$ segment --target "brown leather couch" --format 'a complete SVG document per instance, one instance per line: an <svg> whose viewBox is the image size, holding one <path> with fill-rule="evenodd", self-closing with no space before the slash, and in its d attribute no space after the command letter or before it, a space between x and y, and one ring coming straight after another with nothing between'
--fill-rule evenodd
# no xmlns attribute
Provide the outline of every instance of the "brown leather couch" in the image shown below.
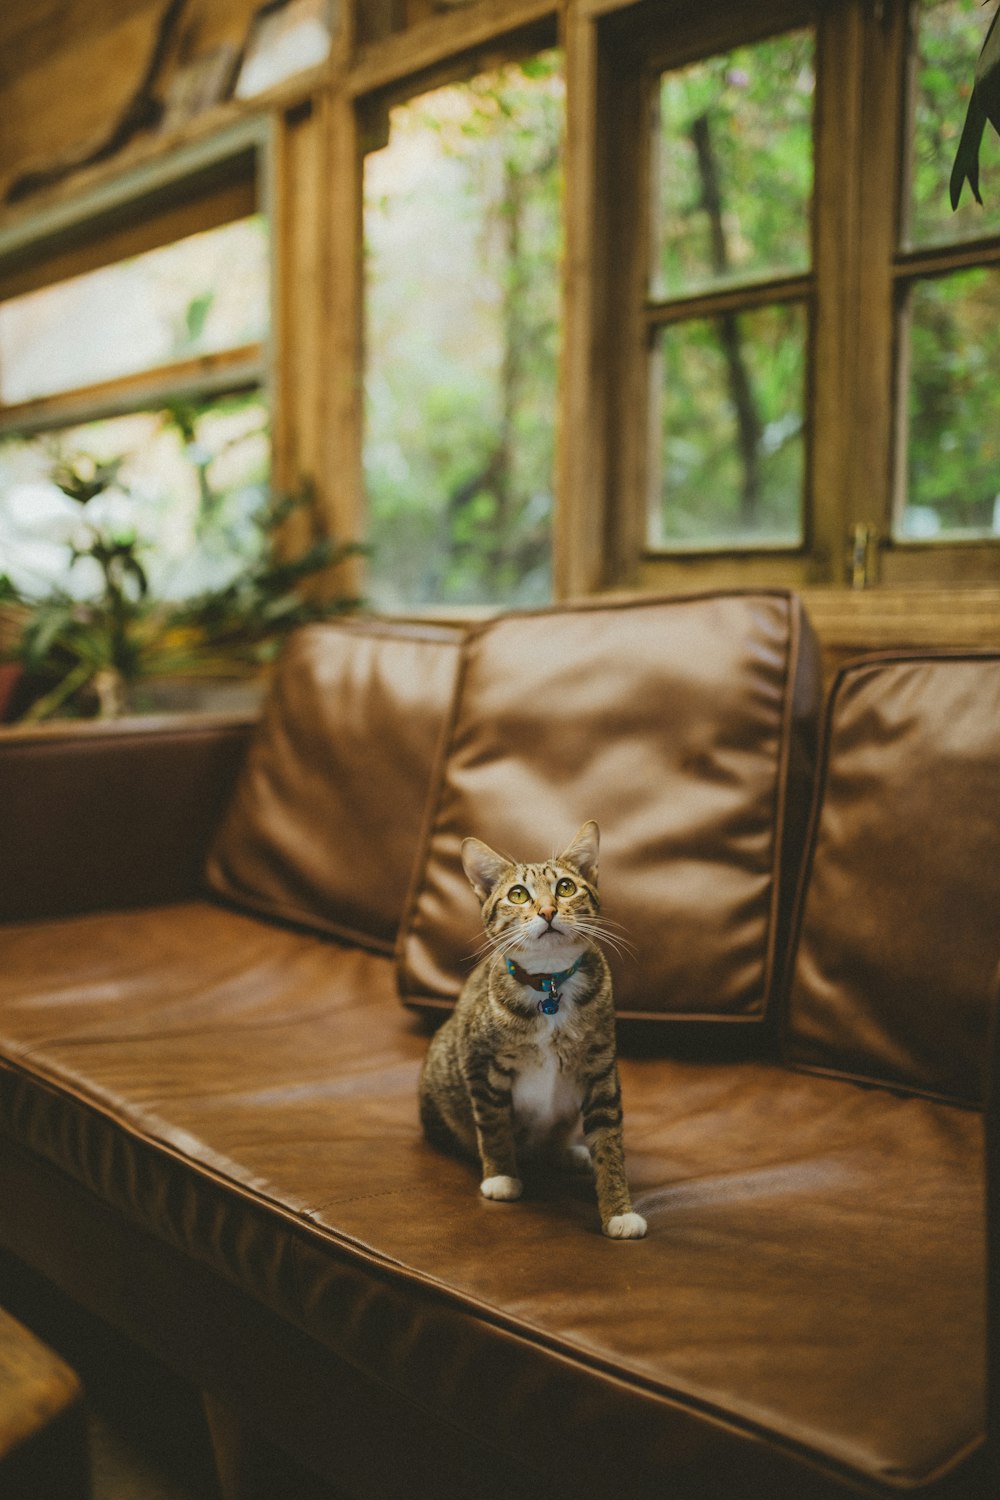
<svg viewBox="0 0 1000 1500"><path fill-rule="evenodd" d="M157 1354L226 1409L354 1497L657 1497L742 1500L912 1493L952 1499L996 1494L996 1431L987 1437L987 1248L983 1120L991 980L1000 951L1000 653L894 655L843 670L821 715L816 643L797 601L776 591L570 608L503 618L465 633L367 623L306 628L287 649L258 730L245 723L182 720L6 735L0 744L0 1244ZM614 961L630 1183L650 1233L641 1243L603 1239L587 1183L538 1180L516 1206L484 1201L472 1170L423 1143L415 1110L416 1076L431 1028L453 999L477 940L478 910L459 868L458 843L469 832L526 857L547 856L589 816L601 823L605 912L625 927L635 954Z"/></svg>

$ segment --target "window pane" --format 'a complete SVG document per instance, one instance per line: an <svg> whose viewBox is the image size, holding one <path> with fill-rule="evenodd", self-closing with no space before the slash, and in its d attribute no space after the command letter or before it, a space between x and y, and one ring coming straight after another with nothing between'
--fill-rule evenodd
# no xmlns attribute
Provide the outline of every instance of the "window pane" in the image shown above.
<svg viewBox="0 0 1000 1500"><path fill-rule="evenodd" d="M9 405L153 368L176 359L220 351L264 338L270 317L267 221L259 215L215 228L135 257L10 300L0 306L0 400Z"/></svg>
<svg viewBox="0 0 1000 1500"><path fill-rule="evenodd" d="M658 342L661 461L660 482L652 519L651 544L693 548L731 545L793 544L802 540L802 502L805 445L804 440L806 317L803 305L793 304L678 323L663 329Z"/></svg>
<svg viewBox="0 0 1000 1500"><path fill-rule="evenodd" d="M654 295L665 297L684 294L723 280L802 271L810 265L810 208L813 176L812 117L814 81L812 33L800 31L662 75L658 148L659 204L655 220Z"/></svg>
<svg viewBox="0 0 1000 1500"><path fill-rule="evenodd" d="M256 393L153 413L139 413L84 425L53 436L0 441L0 567L25 593L44 594L56 587L86 598L97 584L91 559L72 561L71 544L83 521L80 505L63 494L50 478L60 457L76 462L82 456L105 463L124 456L117 487L91 503L99 512L92 519L139 534L146 545L143 557L153 594L162 598L184 598L230 581L260 552L262 535L248 520L265 499L269 465L266 409Z"/></svg>
<svg viewBox="0 0 1000 1500"><path fill-rule="evenodd" d="M917 282L910 290L908 313L909 365L907 467L907 498L897 524L899 534L906 538L1000 535L1000 358L1000 269L979 268L940 279Z"/></svg>
<svg viewBox="0 0 1000 1500"><path fill-rule="evenodd" d="M950 176L972 86L974 67L990 20L980 0L921 0L913 104L910 222L903 239L914 245L979 236L1000 230L1000 147L991 126L984 132L980 154L981 182L985 206L978 205L966 183L957 212L952 212L949 193Z"/></svg>
<svg viewBox="0 0 1000 1500"><path fill-rule="evenodd" d="M368 592L379 607L391 609L431 603L533 603L549 598L557 350L563 90L558 55L547 55L481 75L470 84L436 90L392 112L390 143L366 162L367 349L365 470L371 548Z"/></svg>

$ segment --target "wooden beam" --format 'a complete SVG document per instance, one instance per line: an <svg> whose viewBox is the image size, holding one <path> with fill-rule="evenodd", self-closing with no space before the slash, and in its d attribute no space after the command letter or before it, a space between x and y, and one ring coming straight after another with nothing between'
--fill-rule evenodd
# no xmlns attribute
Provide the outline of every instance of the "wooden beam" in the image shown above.
<svg viewBox="0 0 1000 1500"><path fill-rule="evenodd" d="M100 234L94 224L79 235L65 233L47 249L27 247L6 267L0 262L0 300L11 299L177 241L193 233L210 229L256 213L258 205L254 170L239 173L232 182L208 186L201 192L195 184L190 195L180 201L129 214L127 221Z"/></svg>
<svg viewBox="0 0 1000 1500"><path fill-rule="evenodd" d="M807 574L807 560L802 552L790 549L785 552L721 552L710 559L703 552L689 555L648 553L642 558L638 571L638 586L641 591L664 592L688 592L708 588L800 587Z"/></svg>
<svg viewBox="0 0 1000 1500"><path fill-rule="evenodd" d="M749 45L788 30L813 24L817 15L817 0L768 0L767 6L749 7L744 0L718 0L710 5L694 6L690 0L643 0L639 3L620 3L616 0L572 0L579 17L601 23L603 35L651 72L674 68L724 52L735 46Z"/></svg>
<svg viewBox="0 0 1000 1500"><path fill-rule="evenodd" d="M147 142L141 154L123 156L38 196L29 207L5 211L0 218L0 265L14 265L20 256L37 257L39 245L68 241L81 233L117 226L135 217L138 204L159 205L182 200L192 186L204 181L218 182L235 161L262 148L270 123L263 117L247 117L247 112L226 110L211 113L215 128L205 119L192 134Z"/></svg>
<svg viewBox="0 0 1000 1500"><path fill-rule="evenodd" d="M651 278L654 161L657 147L651 110L654 89L648 74L610 42L598 55L598 235L601 239L605 279L601 344L593 375L605 385L606 427L602 437L611 456L604 482L604 586L634 584L647 540L649 497L659 461L654 453L651 396L654 359L645 311ZM623 202L635 205L629 213L609 212L606 206Z"/></svg>
<svg viewBox="0 0 1000 1500"><path fill-rule="evenodd" d="M857 252L862 220L859 168L863 146L862 94L860 72L864 38L859 6L830 6L818 25L814 187L814 261L816 297L811 338L811 363L823 376L810 380L811 436L807 451L809 468L807 516L813 561L812 582L845 583L850 494L855 470L851 444L845 440L855 405L857 369L865 333L857 314L861 275Z"/></svg>
<svg viewBox="0 0 1000 1500"><path fill-rule="evenodd" d="M635 0L575 0L575 9L579 17L584 19L593 20L605 15L634 6Z"/></svg>
<svg viewBox="0 0 1000 1500"><path fill-rule="evenodd" d="M355 98L384 89L432 71L498 41L547 21L555 27L558 0L479 0L461 10L432 17L390 37L361 47L347 75L347 91Z"/></svg>
<svg viewBox="0 0 1000 1500"><path fill-rule="evenodd" d="M986 239L945 247L932 246L896 253L893 268L897 279L945 274L956 270L984 265L996 265L1000 260L1000 240L996 236Z"/></svg>
<svg viewBox="0 0 1000 1500"><path fill-rule="evenodd" d="M364 287L363 228L363 147L361 119L353 98L342 88L332 92L324 104L327 191L323 203L324 232L328 249L322 281L322 299L317 312L322 321L323 337L320 371L323 398L321 461L317 476L318 492L332 534L340 543L361 540L366 530L362 465L364 417L363 387L364 375L363 305ZM362 566L359 558L351 558L342 566L336 583L345 591L355 595L363 590Z"/></svg>
<svg viewBox="0 0 1000 1500"><path fill-rule="evenodd" d="M860 63L854 71L862 84L860 134L849 162L858 218L853 238L855 267L854 280L840 314L845 323L854 308L856 323L852 369L848 374L851 406L844 412L842 429L852 432L844 493L847 501L846 529L858 524L871 524L884 536L890 531L893 505L893 443L905 393L896 388L894 361L895 325L892 267L897 244L897 196L902 148L903 113L897 89L886 88L886 80L902 80L907 38L907 7L892 4L879 13L865 7ZM831 149L843 152L843 142L833 141Z"/></svg>
<svg viewBox="0 0 1000 1500"><path fill-rule="evenodd" d="M605 385L600 374L602 316L597 292L603 284L602 237L598 232L598 47L596 26L568 4L562 17L567 93L562 326L563 334L560 375L556 497L554 524L554 589L557 599L593 593L604 585L606 432Z"/></svg>
<svg viewBox="0 0 1000 1500"><path fill-rule="evenodd" d="M27 203L0 210L0 265L11 264L26 245L30 249L41 241L66 242L83 222L108 222L127 205L168 195L173 182L194 182L219 162L232 161L242 152L265 149L273 118L284 112L293 112L323 94L338 63L333 58L245 101L232 99L207 110L169 132L140 134L114 157L80 170L66 181L32 195Z"/></svg>
<svg viewBox="0 0 1000 1500"><path fill-rule="evenodd" d="M846 659L874 652L913 649L1000 647L1000 586L975 588L909 587L853 591L846 589L803 589L801 595L807 614L815 628L823 648L828 677Z"/></svg>
<svg viewBox="0 0 1000 1500"><path fill-rule="evenodd" d="M732 286L724 285L695 294L662 301L652 301L646 304L646 321L651 328L696 318L714 317L729 311L743 311L783 303L801 301L810 297L814 288L814 279L809 273Z"/></svg>
<svg viewBox="0 0 1000 1500"><path fill-rule="evenodd" d="M70 426L142 410L152 410L179 396L191 399L251 388L264 382L266 369L264 345L256 343L227 351L199 356L131 375L5 407L0 407L0 433L21 435Z"/></svg>

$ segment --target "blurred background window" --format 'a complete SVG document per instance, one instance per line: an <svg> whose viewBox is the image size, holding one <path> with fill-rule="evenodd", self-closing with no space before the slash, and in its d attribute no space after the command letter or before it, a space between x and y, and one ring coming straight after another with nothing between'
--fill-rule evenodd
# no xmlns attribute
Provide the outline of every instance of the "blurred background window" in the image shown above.
<svg viewBox="0 0 1000 1500"><path fill-rule="evenodd" d="M268 495L270 452L265 350L270 326L270 251L267 219L257 212L0 302L0 570L22 591L40 596L53 587L87 595L87 560L72 560L72 529L80 509L53 482L60 463L120 464L105 502L114 512L109 524L141 539L151 586L162 596L179 598L222 585L244 569L262 548L262 530L246 523Z"/></svg>
<svg viewBox="0 0 1000 1500"><path fill-rule="evenodd" d="M997 146L992 129L985 131L981 160L983 174L993 185L980 206L966 187L955 213L945 191L962 126L963 105L971 89L972 65L984 37L984 16L979 0L923 0L915 10L912 35L907 150L908 158L900 214L900 239L895 268L897 320L897 449L893 535L906 542L959 541L1000 536L1000 202L995 183Z"/></svg>
<svg viewBox="0 0 1000 1500"><path fill-rule="evenodd" d="M366 285L366 419L364 462L370 553L367 591L378 608L401 609L429 604L536 604L551 597L551 543L558 344L564 94L560 54L549 52L418 97L391 111L389 143L366 159L364 209Z"/></svg>
<svg viewBox="0 0 1000 1500"><path fill-rule="evenodd" d="M803 539L812 238L814 43L812 31L797 31L664 72L659 79L653 146L653 255L646 317L651 359L652 442L648 544L654 550L797 547Z"/></svg>

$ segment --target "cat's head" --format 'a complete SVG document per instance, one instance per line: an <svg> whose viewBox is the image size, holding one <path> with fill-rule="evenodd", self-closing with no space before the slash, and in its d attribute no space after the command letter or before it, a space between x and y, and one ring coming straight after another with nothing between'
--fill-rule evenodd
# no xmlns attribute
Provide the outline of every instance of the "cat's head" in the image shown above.
<svg viewBox="0 0 1000 1500"><path fill-rule="evenodd" d="M539 863L518 863L477 839L468 837L462 844L462 866L481 903L489 947L504 955L518 953L541 967L560 968L592 943L603 927L598 918L599 904L597 889L599 834L596 822L585 823L564 852L556 858Z"/></svg>

